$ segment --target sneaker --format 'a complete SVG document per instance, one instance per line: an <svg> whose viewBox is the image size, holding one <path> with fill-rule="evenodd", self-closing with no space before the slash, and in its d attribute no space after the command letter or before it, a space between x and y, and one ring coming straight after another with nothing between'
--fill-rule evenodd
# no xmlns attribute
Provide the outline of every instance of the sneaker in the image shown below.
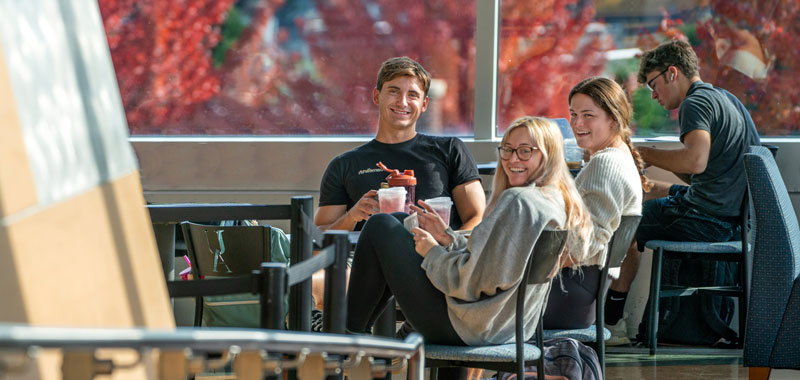
<svg viewBox="0 0 800 380"><path fill-rule="evenodd" d="M316 309L312 309L311 314L311 331L318 332L323 332L323 311Z"/></svg>
<svg viewBox="0 0 800 380"><path fill-rule="evenodd" d="M612 325L604 325L610 331L611 335L610 339L605 342L606 346L614 346L630 344L631 342L627 335L627 326L625 320L625 318L621 318L616 324Z"/></svg>
<svg viewBox="0 0 800 380"><path fill-rule="evenodd" d="M411 333L417 331L407 322L409 321L404 321L401 326L396 333L396 338L400 339L404 339Z"/></svg>

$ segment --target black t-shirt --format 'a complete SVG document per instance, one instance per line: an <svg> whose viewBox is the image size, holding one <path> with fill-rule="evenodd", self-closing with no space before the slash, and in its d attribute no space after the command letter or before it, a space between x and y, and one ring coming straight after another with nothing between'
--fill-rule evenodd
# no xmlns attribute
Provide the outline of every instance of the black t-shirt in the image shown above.
<svg viewBox="0 0 800 380"><path fill-rule="evenodd" d="M409 141L396 144L386 144L374 140L334 158L328 166L322 178L320 189L319 206L346 205L348 211L368 191L378 189L389 173L375 166L380 160L390 169L405 170L414 170L417 183L415 190L416 200L445 196L452 197L452 188L462 184L480 178L474 158L462 141L454 137L444 137L418 134ZM451 212L451 226L455 229L460 228L462 222L454 205ZM356 225L356 230L360 230L363 222Z"/></svg>
<svg viewBox="0 0 800 380"><path fill-rule="evenodd" d="M686 97L680 106L679 117L681 142L688 132L698 129L708 131L712 139L706 169L703 173L691 175L691 183L686 196L687 201L703 211L712 215L724 217L739 216L746 185L743 157L751 145L760 145L760 139L750 116L743 105L731 94L723 89L713 87L709 84L697 81L690 86Z"/></svg>

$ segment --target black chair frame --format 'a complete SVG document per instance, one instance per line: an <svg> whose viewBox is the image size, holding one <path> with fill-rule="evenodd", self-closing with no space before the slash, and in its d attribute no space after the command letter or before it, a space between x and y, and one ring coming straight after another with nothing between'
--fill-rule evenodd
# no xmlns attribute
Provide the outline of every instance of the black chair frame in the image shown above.
<svg viewBox="0 0 800 380"><path fill-rule="evenodd" d="M530 254L524 271L523 278L516 290L515 340L516 356L514 362L477 361L441 360L426 358L426 367L432 367L430 379L436 379L437 375L436 367L475 367L499 371L515 372L519 379L524 379L525 366L536 364L537 368L538 378L544 379L544 359L542 321L541 315L545 312L543 304L535 335L536 343L541 353L539 358L535 361L524 361L524 349L525 339L523 321L525 306L525 297L527 285L549 283L556 273L551 270L557 262L558 257L563 250L566 243L568 231L564 230L557 231L543 231Z"/></svg>
<svg viewBox="0 0 800 380"><path fill-rule="evenodd" d="M751 267L751 253L750 234L751 220L750 215L751 207L749 189L746 189L740 209L741 249L737 252L719 253L670 251L660 247L653 250L653 263L651 269L651 280L649 297L648 344L650 355L655 355L657 350L657 341L660 298L689 296L695 294L717 296L728 296L737 297L739 301L738 337L734 343L735 347L742 347L744 340L744 334L746 327ZM664 256L691 260L722 261L738 263L738 273L739 285L729 286L707 286L701 287L679 286L661 286L661 278L662 264ZM777 153L778 147L774 145L761 144L772 152L773 158Z"/></svg>
<svg viewBox="0 0 800 380"><path fill-rule="evenodd" d="M313 224L311 213L313 208L311 196L292 197L291 205L264 206L242 205L237 206L223 205L218 206L219 213L213 213L214 205L179 205L186 211L182 214L192 219L219 220L236 219L255 219L262 220L281 219L289 215L291 219L290 267L280 263L263 263L259 269L250 274L218 279L195 279L191 281L168 281L167 286L171 297L194 297L229 294L250 293L261 295L260 304L261 309L260 328L284 329L283 317L285 313L283 299L285 292L289 291L289 330L310 331L311 323L311 276L318 270L325 269L325 297L323 331L343 334L345 324L346 310L340 305L345 305L346 265L349 244L346 231L330 231L324 234ZM312 257L313 245L321 246L324 242L325 247ZM155 208L158 212L165 212L166 206ZM156 215L155 221L162 221L166 217ZM237 207L259 212L244 212ZM176 210L171 210L173 218Z"/></svg>

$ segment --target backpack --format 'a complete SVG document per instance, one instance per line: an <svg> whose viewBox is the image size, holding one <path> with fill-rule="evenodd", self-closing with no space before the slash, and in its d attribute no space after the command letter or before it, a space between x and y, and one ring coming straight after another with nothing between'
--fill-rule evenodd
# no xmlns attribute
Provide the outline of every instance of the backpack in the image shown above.
<svg viewBox="0 0 800 380"><path fill-rule="evenodd" d="M659 302L658 337L659 342L690 345L712 346L724 340L733 341L737 338L736 332L729 327L734 314L734 302L732 297L694 294L690 296L661 298ZM661 281L665 285L700 286L730 286L737 285L737 275L738 263L717 261L684 260L679 258L663 258ZM647 330L650 313L649 301L638 329L637 341L648 342Z"/></svg>
<svg viewBox="0 0 800 380"><path fill-rule="evenodd" d="M567 379L572 380L602 380L602 370L596 352L591 348L572 338L556 338L544 341L545 378L553 380ZM525 367L525 380L537 380L537 374L536 365ZM517 380L517 373L497 372L497 380Z"/></svg>
<svg viewBox="0 0 800 380"><path fill-rule="evenodd" d="M258 295L246 294L232 294L234 295L211 296L203 297L203 305L202 326L227 327L260 328L260 303ZM278 228L270 228L270 257L272 262L289 263L290 243L288 238L283 231ZM286 305L284 310L288 310L288 299L283 300Z"/></svg>

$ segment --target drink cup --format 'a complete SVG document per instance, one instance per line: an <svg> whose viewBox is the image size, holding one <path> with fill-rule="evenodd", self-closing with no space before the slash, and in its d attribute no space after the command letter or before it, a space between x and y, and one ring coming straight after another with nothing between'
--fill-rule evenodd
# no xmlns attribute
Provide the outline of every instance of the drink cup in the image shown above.
<svg viewBox="0 0 800 380"><path fill-rule="evenodd" d="M450 221L450 217L452 201L449 197L444 196L425 200L425 201L442 219L449 227Z"/></svg>
<svg viewBox="0 0 800 380"><path fill-rule="evenodd" d="M570 169L579 169L582 167L583 155L583 149L573 142L571 143L565 142L564 150L565 158L567 165Z"/></svg>
<svg viewBox="0 0 800 380"><path fill-rule="evenodd" d="M379 208L381 213L403 212L406 199L406 190L402 187L392 187L388 188L383 188L378 190L378 194Z"/></svg>

